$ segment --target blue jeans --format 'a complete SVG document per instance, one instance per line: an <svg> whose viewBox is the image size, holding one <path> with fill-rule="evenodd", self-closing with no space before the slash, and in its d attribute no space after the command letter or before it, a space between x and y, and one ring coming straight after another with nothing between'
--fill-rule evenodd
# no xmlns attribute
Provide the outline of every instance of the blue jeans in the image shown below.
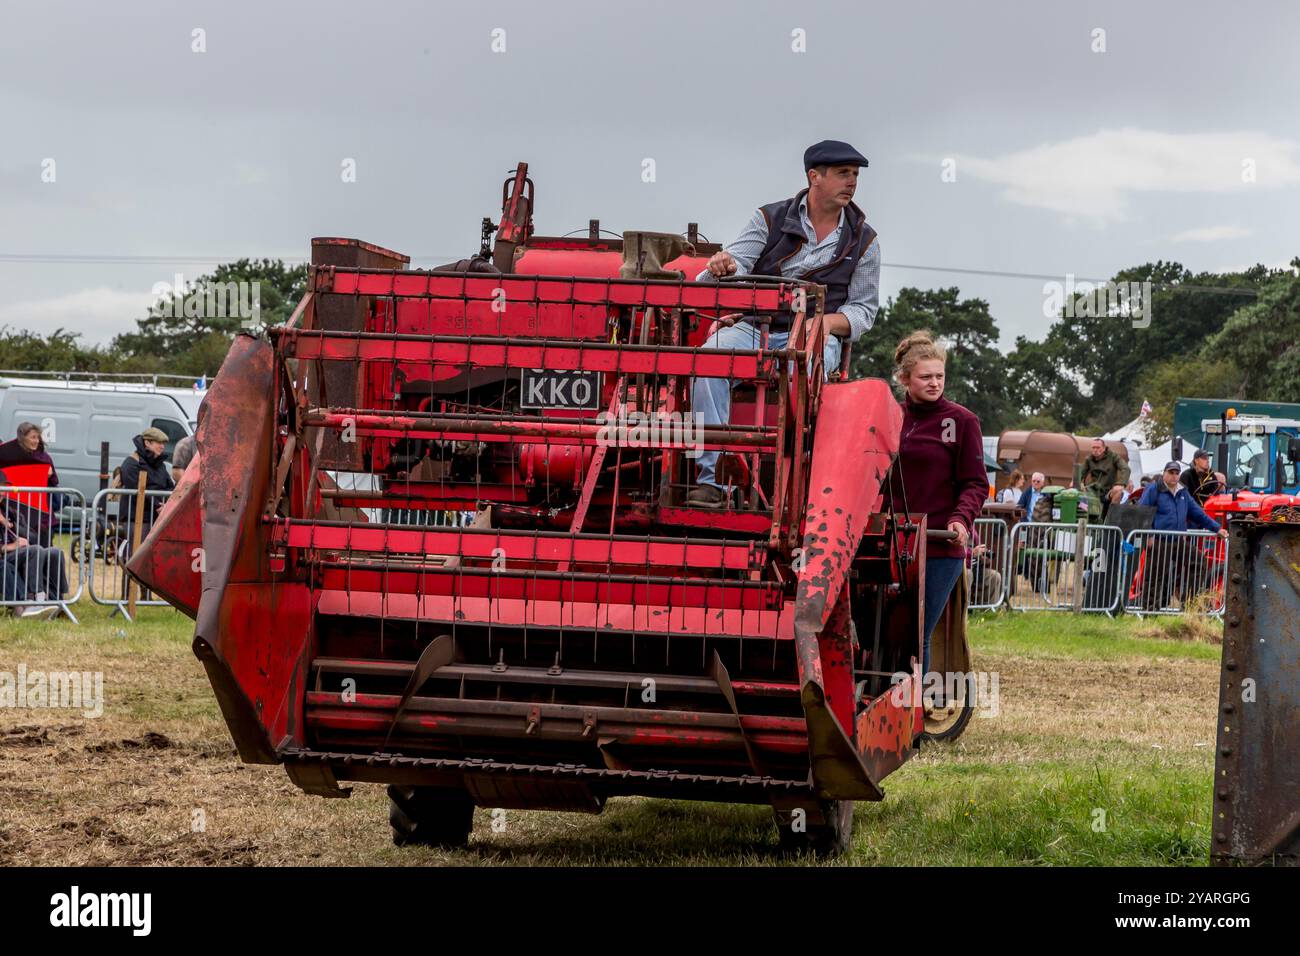
<svg viewBox="0 0 1300 956"><path fill-rule="evenodd" d="M704 427L730 423L731 383L728 379L700 377L694 380L692 388L692 409ZM733 326L719 326L701 347L708 349L756 349L760 347L760 331L749 323L737 322ZM717 485L715 472L719 451L703 451L698 458L698 479L701 484ZM826 375L839 366L841 351L840 338L828 334L823 353L823 368ZM777 350L786 348L789 331L773 331L769 333L768 348Z"/></svg>
<svg viewBox="0 0 1300 956"><path fill-rule="evenodd" d="M964 567L964 559L953 557L927 557L925 571L923 675L930 672L930 659L931 635L944 611L949 597Z"/></svg>

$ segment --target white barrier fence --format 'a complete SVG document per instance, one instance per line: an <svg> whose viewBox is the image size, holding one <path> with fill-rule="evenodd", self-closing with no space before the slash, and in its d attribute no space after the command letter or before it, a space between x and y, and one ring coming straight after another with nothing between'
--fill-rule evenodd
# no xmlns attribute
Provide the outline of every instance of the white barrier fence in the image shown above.
<svg viewBox="0 0 1300 956"><path fill-rule="evenodd" d="M171 491L110 488L98 491L86 512L81 540L83 551L89 541L89 559L88 594L95 603L114 607L114 612L130 620L131 588L136 589L134 606L168 606L168 602L154 597L129 578L124 567L132 553L136 526L138 522L141 542L147 536L163 505L171 495Z"/></svg>
<svg viewBox="0 0 1300 956"><path fill-rule="evenodd" d="M1224 577L1226 566L1226 542L1216 534L1202 531L1173 532L1149 530L1133 530L1125 543L1129 570L1124 598L1124 610L1139 616L1147 615L1193 613L1221 616L1224 604Z"/></svg>
<svg viewBox="0 0 1300 956"><path fill-rule="evenodd" d="M1020 522L1012 530L1005 577L1007 584L1007 607L1017 611L1058 610L1113 614L1120 608L1120 586L1124 578L1123 537L1121 529L1115 526L1082 524L1070 525L1039 522Z"/></svg>
<svg viewBox="0 0 1300 956"><path fill-rule="evenodd" d="M1134 530L1126 538L1118 526L1078 525L1023 521L1006 530L999 519L979 519L976 523L976 545L969 562L971 609L989 610L1004 606L1017 612L1050 610L1113 614L1194 614L1222 616L1226 542L1216 535L1201 531Z"/></svg>
<svg viewBox="0 0 1300 956"><path fill-rule="evenodd" d="M992 610L1004 604L1007 594L1007 570L1009 558L1010 526L1000 519L981 518L976 520L974 530L975 534L968 562L969 584L969 609Z"/></svg>

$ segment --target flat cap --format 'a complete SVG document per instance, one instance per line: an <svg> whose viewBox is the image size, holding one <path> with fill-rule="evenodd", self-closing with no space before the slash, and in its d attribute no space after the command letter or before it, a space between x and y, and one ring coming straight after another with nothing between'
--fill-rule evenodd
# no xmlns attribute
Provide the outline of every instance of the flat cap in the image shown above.
<svg viewBox="0 0 1300 956"><path fill-rule="evenodd" d="M825 140L808 147L804 154L804 163L805 171L818 166L848 165L848 164L864 167L869 165L868 160L853 147L843 141Z"/></svg>
<svg viewBox="0 0 1300 956"><path fill-rule="evenodd" d="M166 433L157 427L148 427L141 434L141 438L145 440L151 440L165 443L169 440Z"/></svg>

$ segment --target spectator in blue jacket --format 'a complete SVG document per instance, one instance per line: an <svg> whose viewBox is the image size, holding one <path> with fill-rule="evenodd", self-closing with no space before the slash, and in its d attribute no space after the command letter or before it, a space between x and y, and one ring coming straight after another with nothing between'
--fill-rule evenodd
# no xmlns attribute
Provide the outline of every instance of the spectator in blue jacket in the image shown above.
<svg viewBox="0 0 1300 956"><path fill-rule="evenodd" d="M1171 461L1165 467L1162 479L1151 483L1142 494L1139 504L1157 508L1153 523L1153 531L1185 531L1193 526L1227 537L1227 530L1220 527L1219 523L1208 516L1180 480L1182 465L1176 461Z"/></svg>
<svg viewBox="0 0 1300 956"><path fill-rule="evenodd" d="M1042 494L1042 489L1045 484L1045 475L1040 472L1033 472L1029 486L1020 495L1019 506L1026 511L1026 520L1033 520L1034 507Z"/></svg>
<svg viewBox="0 0 1300 956"><path fill-rule="evenodd" d="M1177 536L1156 534L1150 537L1143 564L1142 600L1144 609L1152 612L1165 609L1169 603L1172 591L1176 591L1185 603L1200 587L1201 577L1189 573L1204 557L1196 540L1182 535ZM1152 530L1158 532L1184 532L1193 526L1226 537L1228 532L1208 516L1180 480L1182 468L1178 461L1169 461L1160 479L1151 483L1142 494L1139 504L1156 508Z"/></svg>

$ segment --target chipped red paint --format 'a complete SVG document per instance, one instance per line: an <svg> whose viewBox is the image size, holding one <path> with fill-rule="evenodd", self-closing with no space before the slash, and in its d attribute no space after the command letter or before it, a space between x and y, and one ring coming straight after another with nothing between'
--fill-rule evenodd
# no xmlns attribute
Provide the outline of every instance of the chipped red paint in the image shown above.
<svg viewBox="0 0 1300 956"><path fill-rule="evenodd" d="M192 618L196 616L202 591L202 555L200 470L201 464L196 456L155 520L152 533L146 537L127 564L127 571L139 580L147 581L153 591Z"/></svg>
<svg viewBox="0 0 1300 956"><path fill-rule="evenodd" d="M876 790L880 775L870 776L853 743L855 698L846 578L898 447L902 415L886 384L876 379L826 385L822 390L804 520L803 549L796 593L795 636L801 684L809 723L826 722L822 732L830 742L842 738L847 746L836 744L837 764L823 760L819 771L846 796ZM817 780L819 764L812 769Z"/></svg>

